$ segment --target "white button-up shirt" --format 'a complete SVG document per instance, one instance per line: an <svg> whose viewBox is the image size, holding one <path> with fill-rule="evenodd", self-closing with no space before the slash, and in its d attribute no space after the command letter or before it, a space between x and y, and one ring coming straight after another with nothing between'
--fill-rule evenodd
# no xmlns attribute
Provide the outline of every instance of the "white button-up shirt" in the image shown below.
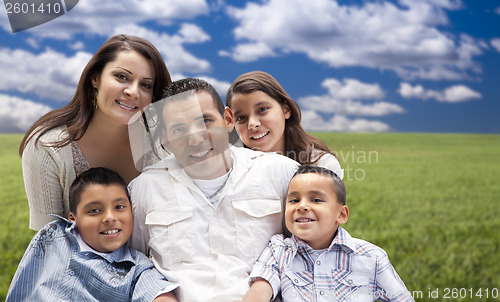
<svg viewBox="0 0 500 302"><path fill-rule="evenodd" d="M180 289L177 293L180 301L231 301L242 298L249 287L249 275L256 260L273 234L281 232L281 205L286 193L288 184L298 165L295 161L281 155L253 151L248 149L231 147L232 171L226 184L220 195L220 201L215 207L195 184L172 155L147 169L130 183L135 222L131 243L133 247L150 255L155 265L169 280L180 283Z"/></svg>

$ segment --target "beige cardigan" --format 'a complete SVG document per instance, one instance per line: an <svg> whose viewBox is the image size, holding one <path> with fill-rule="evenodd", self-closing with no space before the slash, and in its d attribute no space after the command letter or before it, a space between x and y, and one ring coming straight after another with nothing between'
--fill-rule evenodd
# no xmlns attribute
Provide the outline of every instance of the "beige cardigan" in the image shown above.
<svg viewBox="0 0 500 302"><path fill-rule="evenodd" d="M25 187L30 209L30 220L29 227L34 230L39 230L47 223L56 219L48 214L56 214L66 218L69 213L69 189L71 184L76 177L72 153L71 143L61 148L48 147L44 143L59 141L65 136L64 131L67 126L61 126L51 130L42 136L41 137L35 147L35 141L36 137L30 140L23 152L22 159L22 165Z"/></svg>

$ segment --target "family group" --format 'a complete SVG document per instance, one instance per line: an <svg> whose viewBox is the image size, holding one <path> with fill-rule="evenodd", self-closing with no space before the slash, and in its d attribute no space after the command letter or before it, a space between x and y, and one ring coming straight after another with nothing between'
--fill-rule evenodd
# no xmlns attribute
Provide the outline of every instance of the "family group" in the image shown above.
<svg viewBox="0 0 500 302"><path fill-rule="evenodd" d="M238 76L228 89L224 103L212 84L197 78L185 78L172 81L162 56L152 43L136 36L118 35L112 37L101 46L84 68L73 98L68 104L41 117L27 132L20 146L24 181L30 209L29 227L38 232L29 245L12 280L6 301L166 301L206 302L265 301L414 301L383 250L369 242L351 237L343 227L349 216L342 168L336 156L325 143L302 129L300 108L272 75L262 71L252 71Z"/></svg>

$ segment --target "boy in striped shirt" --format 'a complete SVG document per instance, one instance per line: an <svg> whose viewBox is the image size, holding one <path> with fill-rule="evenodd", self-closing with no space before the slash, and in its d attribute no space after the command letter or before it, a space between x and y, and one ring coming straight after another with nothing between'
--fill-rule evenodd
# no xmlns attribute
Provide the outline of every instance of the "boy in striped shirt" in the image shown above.
<svg viewBox="0 0 500 302"><path fill-rule="evenodd" d="M70 188L70 211L68 219L57 216L58 220L49 223L35 235L24 255L14 276L7 295L6 302L33 301L97 301L172 302L177 301L173 291L178 285L170 282L154 268L152 261L138 251L129 248L126 244L132 234L133 220L129 194L126 183L117 173L109 169L96 167L85 171L76 178Z"/></svg>

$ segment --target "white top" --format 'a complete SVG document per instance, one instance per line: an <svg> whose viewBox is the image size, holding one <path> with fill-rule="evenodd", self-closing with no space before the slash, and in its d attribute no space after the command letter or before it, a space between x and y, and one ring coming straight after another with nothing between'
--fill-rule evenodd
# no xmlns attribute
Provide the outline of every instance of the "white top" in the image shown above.
<svg viewBox="0 0 500 302"><path fill-rule="evenodd" d="M24 182L27 196L30 208L30 222L29 227L34 230L40 230L45 224L56 219L48 214L55 214L62 217L67 217L69 213L69 188L71 184L76 177L72 154L71 143L61 148L45 146L44 143L51 143L56 141L60 141L63 137L66 126L60 126L49 131L43 135L35 146L36 137L33 137L26 146L22 155L22 165Z"/></svg>
<svg viewBox="0 0 500 302"><path fill-rule="evenodd" d="M230 171L225 174L221 176L214 179L209 180L201 179L192 179L194 184L205 194L212 204L213 204L215 208L220 200L220 195L227 182L229 175L231 171Z"/></svg>
<svg viewBox="0 0 500 302"><path fill-rule="evenodd" d="M343 179L343 174L344 172L340 165L339 161L338 160L334 155L330 153L327 153L320 157L320 158L316 163L315 165L321 167L326 168L335 172L340 179ZM319 156L321 155L323 151L316 149L314 149L312 153L313 160L314 160Z"/></svg>
<svg viewBox="0 0 500 302"><path fill-rule="evenodd" d="M174 157L170 156L156 164L146 168L144 172L130 183L132 204L134 211L134 230L131 241L132 247L150 255L155 265L169 280L180 284L179 301L187 302L226 301L241 300L249 288L249 275L254 263L274 233L281 232L281 202L285 196L288 184L298 165L295 161L283 156L270 153L264 153L242 148L231 147L232 171L226 184L220 195L220 202L215 207L181 167Z"/></svg>

